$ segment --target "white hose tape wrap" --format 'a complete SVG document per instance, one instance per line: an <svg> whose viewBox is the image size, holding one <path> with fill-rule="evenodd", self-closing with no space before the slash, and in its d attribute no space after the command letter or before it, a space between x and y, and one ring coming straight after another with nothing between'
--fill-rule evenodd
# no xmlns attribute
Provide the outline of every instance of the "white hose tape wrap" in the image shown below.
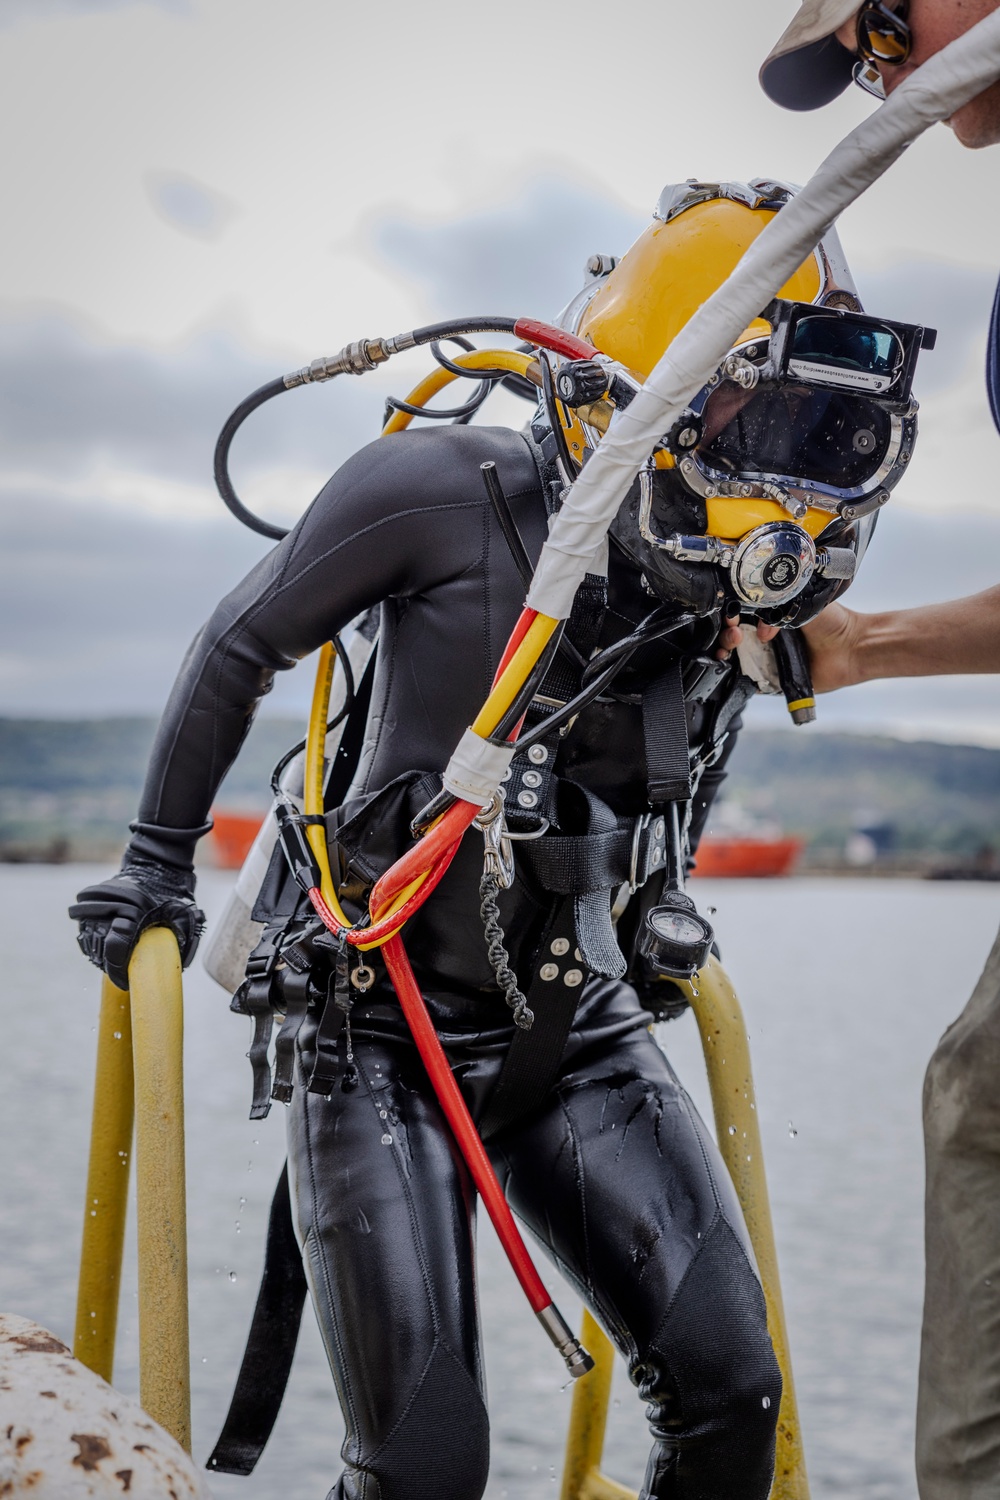
<svg viewBox="0 0 1000 1500"><path fill-rule="evenodd" d="M443 787L454 796L482 807L489 803L515 753L515 746L496 746L481 737L470 728L465 731L443 775Z"/></svg>
<svg viewBox="0 0 1000 1500"><path fill-rule="evenodd" d="M1000 77L1000 10L996 11L921 66L865 121L837 146L798 195L784 206L748 249L729 278L694 315L670 345L629 407L619 412L554 519L527 596L527 606L558 619L568 618L577 587L640 468L670 425L712 375L747 325L756 318L826 233L838 216L900 156L908 144L934 123L948 117Z"/></svg>

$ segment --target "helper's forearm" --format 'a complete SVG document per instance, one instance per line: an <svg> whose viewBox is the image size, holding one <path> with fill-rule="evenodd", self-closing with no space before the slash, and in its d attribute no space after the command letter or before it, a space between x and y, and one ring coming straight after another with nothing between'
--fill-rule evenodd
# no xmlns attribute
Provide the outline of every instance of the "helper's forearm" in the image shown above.
<svg viewBox="0 0 1000 1500"><path fill-rule="evenodd" d="M853 681L896 677L1000 672L1000 585L973 596L919 608L856 616L856 632L852 648Z"/></svg>

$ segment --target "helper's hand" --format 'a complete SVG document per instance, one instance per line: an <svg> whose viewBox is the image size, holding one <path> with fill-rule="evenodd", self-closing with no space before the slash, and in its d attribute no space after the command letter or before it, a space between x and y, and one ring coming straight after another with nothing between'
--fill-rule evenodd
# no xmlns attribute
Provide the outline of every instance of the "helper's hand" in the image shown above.
<svg viewBox="0 0 1000 1500"><path fill-rule="evenodd" d="M859 642L861 622L871 617L860 616L839 603L835 602L830 604L800 630L808 647L814 691L823 694L864 680L855 656Z"/></svg>
<svg viewBox="0 0 1000 1500"><path fill-rule="evenodd" d="M717 641L716 658L720 660L726 660L733 650L737 649L743 638L743 629L738 615L725 619ZM774 639L778 632L778 627L758 622L756 628L758 639L765 643Z"/></svg>
<svg viewBox="0 0 1000 1500"><path fill-rule="evenodd" d="M205 917L193 900L194 874L149 861L137 860L126 864L119 874L81 891L68 913L80 926L78 942L85 955L121 989L128 989L128 963L140 936L147 927L168 926L177 937L183 967L187 966L193 957L205 925Z"/></svg>

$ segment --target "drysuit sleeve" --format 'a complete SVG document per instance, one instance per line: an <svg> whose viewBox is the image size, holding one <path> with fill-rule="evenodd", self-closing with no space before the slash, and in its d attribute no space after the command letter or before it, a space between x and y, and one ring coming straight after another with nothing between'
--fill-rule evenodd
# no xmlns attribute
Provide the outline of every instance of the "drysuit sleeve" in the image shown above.
<svg viewBox="0 0 1000 1500"><path fill-rule="evenodd" d="M528 447L517 434L501 429L450 427L402 434L376 441L351 458L326 485L299 524L220 604L187 651L159 727L125 863L151 860L183 870L191 869L196 841L210 827L209 810L216 790L236 756L276 671L287 669L327 641L359 613L391 597L412 597L476 567L481 556L484 493L479 464L493 458L507 490L539 484Z"/></svg>

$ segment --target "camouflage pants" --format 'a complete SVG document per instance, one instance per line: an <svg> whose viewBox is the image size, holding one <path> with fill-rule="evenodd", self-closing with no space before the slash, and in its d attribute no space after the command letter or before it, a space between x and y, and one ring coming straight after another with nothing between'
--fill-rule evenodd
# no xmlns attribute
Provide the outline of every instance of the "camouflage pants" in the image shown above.
<svg viewBox="0 0 1000 1500"><path fill-rule="evenodd" d="M926 1281L918 1398L916 1458L920 1500L996 1500L1000 1495L1000 935L966 1009L943 1036L929 1064L924 1087L924 1125L926 1152Z"/></svg>

